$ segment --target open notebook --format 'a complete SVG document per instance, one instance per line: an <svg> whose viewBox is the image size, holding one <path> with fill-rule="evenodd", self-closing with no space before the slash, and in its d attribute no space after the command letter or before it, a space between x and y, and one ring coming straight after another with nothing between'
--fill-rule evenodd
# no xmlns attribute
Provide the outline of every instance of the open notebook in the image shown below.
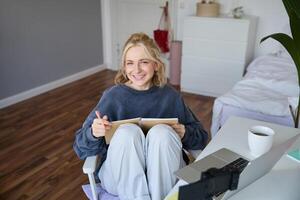
<svg viewBox="0 0 300 200"><path fill-rule="evenodd" d="M115 121L111 122L112 126L110 130L105 134L105 139L107 144L109 144L116 130L120 125L128 123L131 123L139 125L141 127L145 134L147 133L149 129L158 124L165 124L170 125L177 124L178 122L178 118L131 118L133 119L128 119Z"/></svg>

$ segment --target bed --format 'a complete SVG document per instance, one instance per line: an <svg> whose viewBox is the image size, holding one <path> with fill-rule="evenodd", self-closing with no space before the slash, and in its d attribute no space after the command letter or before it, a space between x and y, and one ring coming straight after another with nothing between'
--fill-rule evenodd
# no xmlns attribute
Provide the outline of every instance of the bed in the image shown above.
<svg viewBox="0 0 300 200"><path fill-rule="evenodd" d="M231 116L238 116L270 122L288 126L294 126L294 122L292 113L296 108L298 100L299 88L296 68L292 60L288 55L282 53L280 54L272 54L259 57L252 61L248 67L244 78L235 85L230 91L216 99L214 103L211 130L212 137L214 137L219 129L226 121Z"/></svg>

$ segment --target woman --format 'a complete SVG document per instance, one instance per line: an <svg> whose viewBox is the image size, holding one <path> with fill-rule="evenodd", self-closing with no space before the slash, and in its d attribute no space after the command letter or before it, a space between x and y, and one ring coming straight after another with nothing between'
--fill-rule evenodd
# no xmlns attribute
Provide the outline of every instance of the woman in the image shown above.
<svg viewBox="0 0 300 200"><path fill-rule="evenodd" d="M81 159L85 159L88 156L98 154L102 155L102 165L98 174L102 187L110 193L118 195L120 199L135 199L160 200L164 198L177 181L174 172L185 165L183 158L182 148L189 149L203 149L207 141L207 134L200 123L185 104L181 96L176 91L166 84L165 71L165 64L161 61L159 50L153 40L143 33L137 33L132 35L125 44L122 56L122 66L118 72L115 79L116 85L106 90L103 94L98 104L90 114L84 123L81 129L77 131L76 138L74 144L74 150ZM136 117L151 118L178 118L179 123L172 126L161 124L152 127L147 133L143 133L140 127L134 124L125 124L120 126L116 131L108 146L104 139L105 134L111 127L110 121L134 118Z"/></svg>

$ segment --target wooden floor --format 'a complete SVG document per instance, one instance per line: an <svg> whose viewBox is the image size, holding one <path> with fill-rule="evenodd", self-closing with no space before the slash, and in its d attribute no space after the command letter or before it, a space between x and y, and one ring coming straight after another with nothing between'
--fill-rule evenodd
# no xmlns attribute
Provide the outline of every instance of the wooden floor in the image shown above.
<svg viewBox="0 0 300 200"><path fill-rule="evenodd" d="M82 199L86 199L80 185L88 183L87 177L82 172L83 161L79 160L75 154L72 148L75 132L82 124L87 115L97 103L103 91L108 87L112 85L115 72L106 70L88 77L51 91L22 102L0 110L0 199L10 200L23 199L62 199L67 200ZM186 102L202 122L206 130L210 128L213 98L183 93L183 96Z"/></svg>

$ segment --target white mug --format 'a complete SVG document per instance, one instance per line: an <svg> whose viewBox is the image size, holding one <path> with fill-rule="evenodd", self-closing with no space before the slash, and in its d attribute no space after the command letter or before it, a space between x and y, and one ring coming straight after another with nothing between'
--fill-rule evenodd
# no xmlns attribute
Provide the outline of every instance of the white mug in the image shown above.
<svg viewBox="0 0 300 200"><path fill-rule="evenodd" d="M273 143L273 139L275 132L271 128L264 126L252 126L248 131L248 143L250 151L251 154L256 157L260 156L265 153L271 149Z"/></svg>

